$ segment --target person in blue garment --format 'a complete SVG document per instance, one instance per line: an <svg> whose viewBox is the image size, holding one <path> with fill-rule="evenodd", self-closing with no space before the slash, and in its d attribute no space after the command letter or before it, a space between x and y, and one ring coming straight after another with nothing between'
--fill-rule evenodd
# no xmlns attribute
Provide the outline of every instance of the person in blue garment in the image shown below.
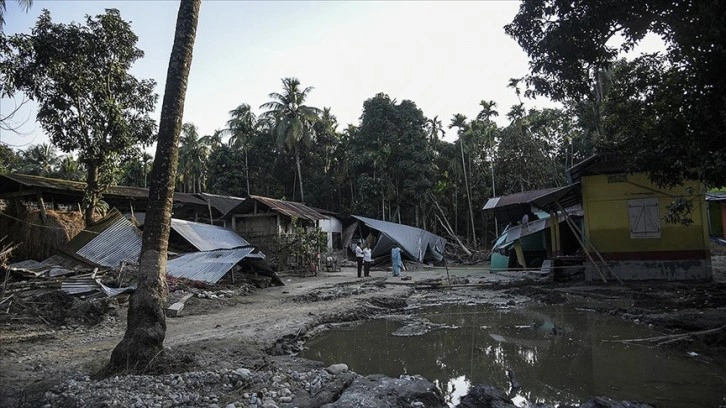
<svg viewBox="0 0 726 408"><path fill-rule="evenodd" d="M399 276L400 274L401 269L402 265L401 253L401 249L397 246L395 246L391 251L391 258L392 264L393 276Z"/></svg>

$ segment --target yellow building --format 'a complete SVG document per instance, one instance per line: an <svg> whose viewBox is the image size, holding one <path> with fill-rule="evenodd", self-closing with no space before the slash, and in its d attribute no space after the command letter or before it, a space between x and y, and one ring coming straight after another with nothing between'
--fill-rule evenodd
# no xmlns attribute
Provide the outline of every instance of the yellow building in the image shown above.
<svg viewBox="0 0 726 408"><path fill-rule="evenodd" d="M585 236L608 264L597 267L591 264L586 267L586 279L600 279L600 272L610 279L614 273L621 280L642 280L653 279L670 280L711 279L708 227L708 211L704 196L705 188L699 182L691 181L672 189L663 189L653 184L644 173L626 174L617 163L605 162L595 155L568 170L568 177L572 183L581 182L584 231ZM689 200L694 207L690 215L692 223L688 225L665 223L664 218L669 204L679 197Z"/></svg>

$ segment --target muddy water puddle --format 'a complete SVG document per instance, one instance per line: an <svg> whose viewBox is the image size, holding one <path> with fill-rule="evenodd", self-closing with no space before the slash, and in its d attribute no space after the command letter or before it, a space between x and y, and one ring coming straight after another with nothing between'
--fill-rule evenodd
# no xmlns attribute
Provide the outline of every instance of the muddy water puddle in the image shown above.
<svg viewBox="0 0 726 408"><path fill-rule="evenodd" d="M333 329L309 341L300 356L331 364L344 362L354 371L363 375L379 373L394 377L404 374L418 374L434 382L442 389L450 405L455 405L472 384L492 384L509 391L512 379L521 386L509 393L517 406L538 402L576 404L596 396L648 402L660 407L715 407L726 403L726 369L720 362L689 351L652 348L612 341L658 336L663 333L614 317L603 316L592 311L564 306L546 306L500 309L489 306L443 306L422 310L413 319L368 321L357 325ZM514 374L508 377L507 370Z"/></svg>

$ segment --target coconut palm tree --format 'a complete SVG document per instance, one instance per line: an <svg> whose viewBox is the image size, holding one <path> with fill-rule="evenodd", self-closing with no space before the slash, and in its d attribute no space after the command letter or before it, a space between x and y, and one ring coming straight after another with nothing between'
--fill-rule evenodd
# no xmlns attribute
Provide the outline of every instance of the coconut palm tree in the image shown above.
<svg viewBox="0 0 726 408"><path fill-rule="evenodd" d="M241 148L244 152L246 179L246 184L247 194L251 195L250 187L248 157L248 152L249 146L259 125L256 115L252 111L250 105L243 103L234 109L229 111L230 119L227 123L227 127L226 131L231 135L228 144L237 148Z"/></svg>
<svg viewBox="0 0 726 408"><path fill-rule="evenodd" d="M51 145L46 143L29 146L25 151L20 152L20 159L19 168L20 172L33 175L37 175L47 177L56 171L61 159L58 155L56 149Z"/></svg>
<svg viewBox="0 0 726 408"><path fill-rule="evenodd" d="M84 180L85 172L81 163L72 156L67 155L62 158L59 164L58 169L55 175L60 178L67 180L79 181Z"/></svg>
<svg viewBox="0 0 726 408"><path fill-rule="evenodd" d="M212 150L216 149L223 145L223 138L224 130L217 129L210 135L206 135L200 138L200 143L201 143L207 146Z"/></svg>
<svg viewBox="0 0 726 408"><path fill-rule="evenodd" d="M163 343L166 331L166 325L164 309L168 293L166 278L166 262L172 210L172 201L178 156L178 149L188 77L191 65L201 0L181 0L172 50L166 78L166 84L159 126L158 141L153 169L138 269L138 286L129 301L127 328L123 339L113 350L108 367L111 371L133 372L143 370L164 351Z"/></svg>
<svg viewBox="0 0 726 408"><path fill-rule="evenodd" d="M457 113L452 118L449 128L456 127L459 137L459 141L461 152L461 159L467 197L471 226L472 237L475 245L476 243L476 236L475 227L472 204L471 201L471 194L468 181L464 152L464 130L467 124L467 119L465 115Z"/></svg>
<svg viewBox="0 0 726 408"><path fill-rule="evenodd" d="M261 109L268 109L263 113L263 117L268 118L274 123L272 130L278 145L283 146L294 153L301 196L301 202L304 202L304 194L300 163L299 147L300 143L308 143L315 139L313 125L319 118L321 110L315 107L305 105L305 101L313 88L309 87L301 89L299 80L295 78L282 78L283 88L283 93L274 92L269 94L271 101L261 105Z"/></svg>
<svg viewBox="0 0 726 408"><path fill-rule="evenodd" d="M191 123L186 123L182 125L181 138L181 144L179 148L179 165L178 180L180 181L185 192L202 192L204 186L206 170L206 163L209 153L209 147L199 136L197 127Z"/></svg>
<svg viewBox="0 0 726 408"><path fill-rule="evenodd" d="M6 0L0 0L0 31L2 33L5 22L4 18L6 9ZM32 5L33 0L17 0L18 5L27 13Z"/></svg>

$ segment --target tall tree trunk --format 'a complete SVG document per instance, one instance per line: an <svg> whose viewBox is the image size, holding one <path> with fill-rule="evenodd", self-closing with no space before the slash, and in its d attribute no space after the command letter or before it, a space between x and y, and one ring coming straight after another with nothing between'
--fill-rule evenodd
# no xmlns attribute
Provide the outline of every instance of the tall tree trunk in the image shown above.
<svg viewBox="0 0 726 408"><path fill-rule="evenodd" d="M475 248L476 246L476 238L475 225L472 206L471 199L471 195L468 181L466 164L464 154L463 144L463 140L460 139L461 154L463 173L464 171L465 186L467 198L469 210L469 216L471 231L471 235L473 240L472 242Z"/></svg>
<svg viewBox="0 0 726 408"><path fill-rule="evenodd" d="M247 148L245 148L244 151L245 161L246 181L247 195L250 196L250 185L249 176L248 157Z"/></svg>
<svg viewBox="0 0 726 408"><path fill-rule="evenodd" d="M99 190L98 179L98 165L92 160L87 163L88 167L86 194L86 205L84 212L85 225L88 226L94 222L93 217L98 199Z"/></svg>
<svg viewBox="0 0 726 408"><path fill-rule="evenodd" d="M166 264L174 186L178 157L178 147L183 115L188 76L190 69L201 0L181 0L177 19L175 36L167 73L166 85L159 127L158 142L152 174L139 266L138 285L129 302L127 329L124 337L111 354L109 369L118 370L142 371L162 352L166 329L164 309L168 293L166 278Z"/></svg>
<svg viewBox="0 0 726 408"><path fill-rule="evenodd" d="M305 203L304 197L303 184L301 170L299 155L299 153L297 145L295 147L295 153L296 165L301 197L301 203Z"/></svg>

